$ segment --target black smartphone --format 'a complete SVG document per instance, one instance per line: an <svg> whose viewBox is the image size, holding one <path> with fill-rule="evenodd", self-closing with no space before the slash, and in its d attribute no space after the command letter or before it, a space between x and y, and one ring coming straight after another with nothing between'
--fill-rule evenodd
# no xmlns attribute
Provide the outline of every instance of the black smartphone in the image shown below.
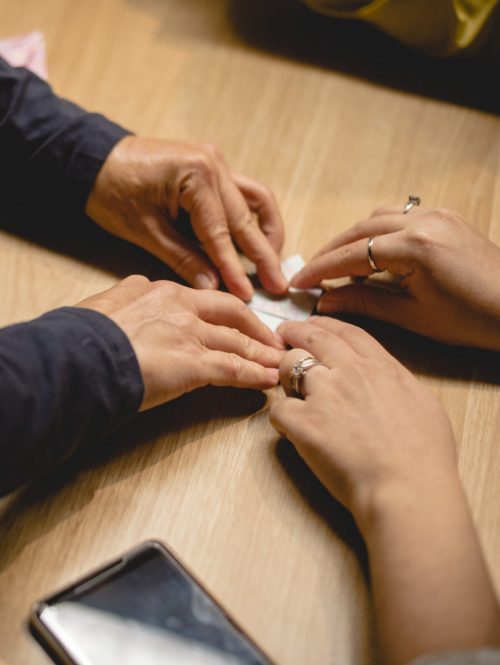
<svg viewBox="0 0 500 665"><path fill-rule="evenodd" d="M170 665L274 665L271 661L181 563L159 541L148 541L61 591L36 603L33 608L30 621L32 632L56 662L75 665Z"/></svg>

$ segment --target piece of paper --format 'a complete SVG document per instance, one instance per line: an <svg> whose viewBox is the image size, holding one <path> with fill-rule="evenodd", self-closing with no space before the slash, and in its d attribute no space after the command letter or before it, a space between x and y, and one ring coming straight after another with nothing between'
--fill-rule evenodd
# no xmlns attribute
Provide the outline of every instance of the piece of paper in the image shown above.
<svg viewBox="0 0 500 665"><path fill-rule="evenodd" d="M29 69L41 78L47 81L47 64L44 35L39 31L33 31L24 35L4 39L0 40L0 56L9 63L12 67L25 67Z"/></svg>
<svg viewBox="0 0 500 665"><path fill-rule="evenodd" d="M318 288L305 290L290 288L287 296L275 296L262 289L257 289L248 305L266 325L274 331L284 320L304 320L310 316L322 291ZM289 281L304 265L304 261L300 255L294 255L282 262L282 272Z"/></svg>

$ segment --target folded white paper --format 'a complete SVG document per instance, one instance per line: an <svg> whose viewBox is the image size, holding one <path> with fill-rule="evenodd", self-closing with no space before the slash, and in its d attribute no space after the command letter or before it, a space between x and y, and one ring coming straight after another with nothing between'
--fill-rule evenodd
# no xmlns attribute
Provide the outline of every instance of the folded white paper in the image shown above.
<svg viewBox="0 0 500 665"><path fill-rule="evenodd" d="M269 293L263 289L257 289L248 305L266 325L274 331L285 320L304 320L310 316L321 293L320 288L304 290L291 288L286 296L277 296ZM289 281L304 265L304 261L300 255L294 255L282 262L282 272Z"/></svg>

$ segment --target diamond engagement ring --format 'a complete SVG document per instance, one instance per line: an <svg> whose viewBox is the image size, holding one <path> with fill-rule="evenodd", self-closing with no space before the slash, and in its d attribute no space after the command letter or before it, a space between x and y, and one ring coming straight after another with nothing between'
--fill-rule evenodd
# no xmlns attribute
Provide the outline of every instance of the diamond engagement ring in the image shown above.
<svg viewBox="0 0 500 665"><path fill-rule="evenodd" d="M305 357L293 363L289 373L290 384L292 389L298 394L302 395L301 390L301 382L308 370L315 366L321 366L328 367L325 364L313 357L309 356L310 357Z"/></svg>
<svg viewBox="0 0 500 665"><path fill-rule="evenodd" d="M414 206L419 206L421 202L421 198L419 196L409 195L408 201L405 205L403 210L403 214L405 214L409 213Z"/></svg>

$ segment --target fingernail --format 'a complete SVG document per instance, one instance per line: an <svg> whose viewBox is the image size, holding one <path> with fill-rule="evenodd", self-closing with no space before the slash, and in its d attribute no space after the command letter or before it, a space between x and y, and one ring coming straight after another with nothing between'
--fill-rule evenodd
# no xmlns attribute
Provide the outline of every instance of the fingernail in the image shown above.
<svg viewBox="0 0 500 665"><path fill-rule="evenodd" d="M286 347L285 341L279 332L275 331L277 332L274 332L274 335L280 347L280 348L285 349Z"/></svg>
<svg viewBox="0 0 500 665"><path fill-rule="evenodd" d="M252 285L252 284L248 278L246 278L243 282L245 289L246 294L244 298L245 302L248 302L252 297L254 293L254 289Z"/></svg>
<svg viewBox="0 0 500 665"><path fill-rule="evenodd" d="M217 288L217 282L214 276L210 274L200 273L195 276L193 283L194 287L200 289L213 289Z"/></svg>
<svg viewBox="0 0 500 665"><path fill-rule="evenodd" d="M282 273L280 273L280 278L278 281L278 286L283 293L287 291L288 291L289 286L289 282L288 281Z"/></svg>

